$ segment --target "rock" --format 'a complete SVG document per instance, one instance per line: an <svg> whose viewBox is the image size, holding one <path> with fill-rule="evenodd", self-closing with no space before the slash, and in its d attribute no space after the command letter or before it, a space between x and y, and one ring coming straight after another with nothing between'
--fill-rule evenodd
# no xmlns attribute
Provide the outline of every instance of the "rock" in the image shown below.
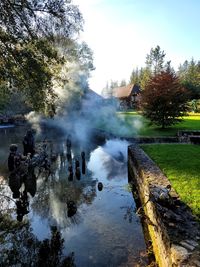
<svg viewBox="0 0 200 267"><path fill-rule="evenodd" d="M194 266L197 267L195 266L200 267L200 261L196 260L195 260L192 262L196 265Z"/></svg>
<svg viewBox="0 0 200 267"><path fill-rule="evenodd" d="M182 241L181 240L180 244L187 249L191 251L192 251L196 248L190 244L186 243L188 242Z"/></svg>
<svg viewBox="0 0 200 267"><path fill-rule="evenodd" d="M101 191L102 191L103 187L103 185L100 181L98 184L98 190Z"/></svg>
<svg viewBox="0 0 200 267"><path fill-rule="evenodd" d="M164 215L164 216L166 219L178 222L182 222L183 220L180 215L178 215L172 211L169 210L165 212Z"/></svg>
<svg viewBox="0 0 200 267"><path fill-rule="evenodd" d="M172 262L175 263L179 263L183 262L183 261L188 259L189 255L188 250L185 248L184 247L172 244L171 249L171 254Z"/></svg>
<svg viewBox="0 0 200 267"><path fill-rule="evenodd" d="M194 240L186 240L184 241L195 247L197 247L198 246L198 242L197 242Z"/></svg>

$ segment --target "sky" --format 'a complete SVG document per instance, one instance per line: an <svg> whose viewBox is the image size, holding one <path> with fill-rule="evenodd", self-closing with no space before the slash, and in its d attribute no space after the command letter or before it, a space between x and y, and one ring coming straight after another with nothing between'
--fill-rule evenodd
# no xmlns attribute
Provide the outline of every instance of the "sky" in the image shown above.
<svg viewBox="0 0 200 267"><path fill-rule="evenodd" d="M200 44L200 36L199 32L200 26L200 0L73 0L73 3L78 5L84 19L84 30L81 34L81 39L85 41L93 51L95 70L92 72L89 80L90 88L100 94L105 86L107 82L125 79L128 83L133 68L144 66L146 57L150 50L158 45L166 52L166 61L170 60L173 67L177 69L180 63L190 59L199 60Z"/></svg>

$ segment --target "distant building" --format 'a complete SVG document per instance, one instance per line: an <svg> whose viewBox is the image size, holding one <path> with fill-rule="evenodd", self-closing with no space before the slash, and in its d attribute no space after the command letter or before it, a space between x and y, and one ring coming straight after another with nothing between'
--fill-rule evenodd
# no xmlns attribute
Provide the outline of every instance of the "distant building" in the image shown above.
<svg viewBox="0 0 200 267"><path fill-rule="evenodd" d="M129 84L129 85L121 87L115 88L113 90L113 97L117 98L119 101L119 109L122 110L132 109L136 109L138 108L141 96L141 91L139 86L134 84Z"/></svg>

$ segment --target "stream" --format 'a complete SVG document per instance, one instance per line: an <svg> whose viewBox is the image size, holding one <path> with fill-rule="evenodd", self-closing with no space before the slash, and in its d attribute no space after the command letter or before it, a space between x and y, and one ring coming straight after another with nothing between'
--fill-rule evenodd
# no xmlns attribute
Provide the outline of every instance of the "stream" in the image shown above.
<svg viewBox="0 0 200 267"><path fill-rule="evenodd" d="M72 158L71 164L67 159L66 137L57 138L50 142L55 158L51 166L51 172L49 176L44 173L37 174L36 187L36 192L33 197L28 192L28 210L21 221L17 220L16 206L11 189L8 185L8 179L7 160L10 144L17 143L22 153L22 140L26 131L25 127L13 127L15 128L0 129L0 207L2 216L7 216L8 224L8 229L0 223L0 249L1 253L0 266L41 266L104 267L147 266L146 246L139 217L135 214L136 208L128 178L127 169L127 150L128 142L117 139L106 140L103 144L80 144L72 141L71 152ZM81 164L81 154L84 150L85 154L85 173L81 172L81 176L77 178L75 174L69 180L68 168L70 164L74 168L76 159ZM40 142L43 137L36 137L36 144ZM73 205L71 214L69 210L69 205ZM50 134L44 138L51 140ZM19 192L24 190L23 184Z"/></svg>

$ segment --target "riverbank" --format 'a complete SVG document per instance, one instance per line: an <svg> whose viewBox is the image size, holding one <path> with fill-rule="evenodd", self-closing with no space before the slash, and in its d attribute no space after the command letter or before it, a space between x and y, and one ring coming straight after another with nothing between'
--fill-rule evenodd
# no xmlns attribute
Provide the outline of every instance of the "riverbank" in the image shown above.
<svg viewBox="0 0 200 267"><path fill-rule="evenodd" d="M192 214L190 210L181 200L172 187L169 196L169 201L164 199L160 200L159 195L161 191L166 189L170 184L167 178L149 157L145 153L143 150L136 145L131 145L128 149L128 158L129 178L136 186L143 209L141 209L141 216L144 217L150 234L156 259L159 265L163 267L182 266L188 267L195 266L200 266L200 256L199 252L200 244L200 232L199 225Z"/></svg>

